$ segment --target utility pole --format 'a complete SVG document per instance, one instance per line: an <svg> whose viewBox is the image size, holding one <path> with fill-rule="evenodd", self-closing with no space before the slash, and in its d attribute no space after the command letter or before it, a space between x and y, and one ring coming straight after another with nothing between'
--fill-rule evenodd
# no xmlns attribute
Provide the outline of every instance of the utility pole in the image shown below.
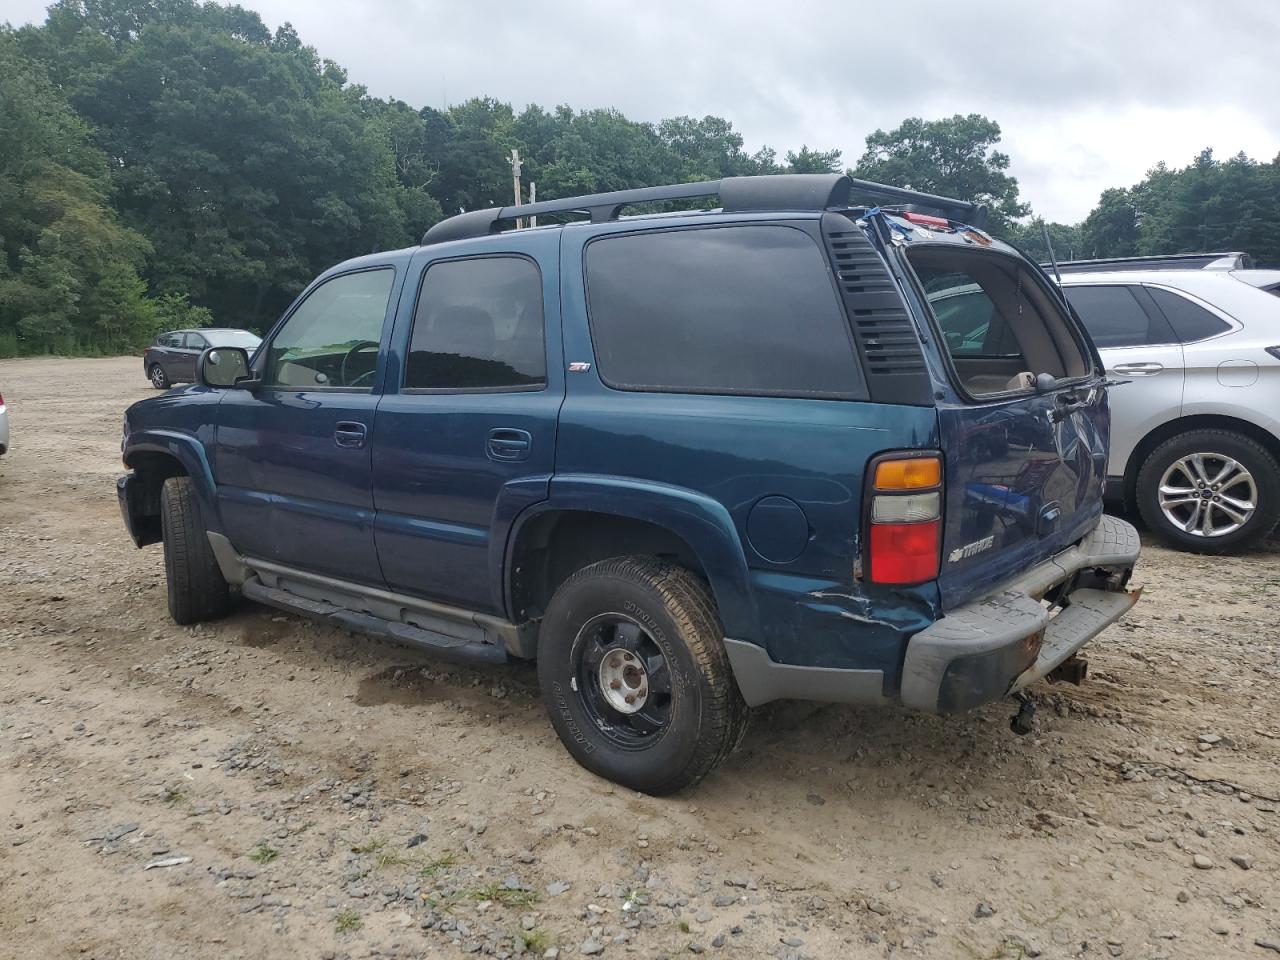
<svg viewBox="0 0 1280 960"><path fill-rule="evenodd" d="M513 148L511 151L511 164L513 181L514 205L517 207L521 205L521 164L518 150ZM523 222L521 218L516 217L516 228L519 229L523 227Z"/></svg>
<svg viewBox="0 0 1280 960"><path fill-rule="evenodd" d="M536 182L531 181L529 188L529 201L531 205L537 202ZM537 227L537 216L532 216L528 218L528 223L530 227Z"/></svg>

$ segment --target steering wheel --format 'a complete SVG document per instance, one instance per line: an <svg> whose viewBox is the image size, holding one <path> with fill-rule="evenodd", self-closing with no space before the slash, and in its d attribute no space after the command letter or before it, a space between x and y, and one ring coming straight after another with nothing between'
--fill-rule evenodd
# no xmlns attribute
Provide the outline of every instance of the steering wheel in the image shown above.
<svg viewBox="0 0 1280 960"><path fill-rule="evenodd" d="M360 385L362 381L372 378L377 369L375 360L375 368L360 374L353 380L349 382L347 375L347 366L352 357L358 352L372 347L375 351L380 347L379 343L367 340L356 342L345 354L340 365L340 382L342 386L352 387Z"/></svg>

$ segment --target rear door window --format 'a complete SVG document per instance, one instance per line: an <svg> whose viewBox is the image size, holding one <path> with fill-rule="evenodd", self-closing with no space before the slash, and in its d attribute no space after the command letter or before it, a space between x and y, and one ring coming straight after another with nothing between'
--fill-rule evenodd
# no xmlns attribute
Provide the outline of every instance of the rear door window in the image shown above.
<svg viewBox="0 0 1280 960"><path fill-rule="evenodd" d="M585 257L590 329L600 376L609 386L622 390L859 399L867 397L850 330L836 296L824 253L805 232L786 226L744 225L659 231L602 237L588 244Z"/></svg>
<svg viewBox="0 0 1280 960"><path fill-rule="evenodd" d="M537 264L521 256L490 256L433 263L426 271L415 313L404 382L404 390L467 391L539 389L546 381L542 278Z"/></svg>
<svg viewBox="0 0 1280 960"><path fill-rule="evenodd" d="M1124 285L1088 286L1065 286L1064 292L1099 348L1168 344L1176 342L1173 331L1161 315L1141 304L1138 298L1143 292Z"/></svg>
<svg viewBox="0 0 1280 960"><path fill-rule="evenodd" d="M1146 287L1147 290L1167 318L1179 340L1185 344L1205 339L1230 330L1231 325L1208 310L1182 295L1168 290L1156 287Z"/></svg>

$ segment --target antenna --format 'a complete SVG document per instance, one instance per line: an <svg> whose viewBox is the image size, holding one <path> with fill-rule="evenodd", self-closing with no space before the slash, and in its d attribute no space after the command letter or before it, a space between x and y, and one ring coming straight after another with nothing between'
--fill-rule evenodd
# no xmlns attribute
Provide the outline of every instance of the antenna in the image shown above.
<svg viewBox="0 0 1280 960"><path fill-rule="evenodd" d="M1061 275L1046 224L1042 217L1040 223L1041 234L1049 256L1057 282L1061 287Z"/></svg>

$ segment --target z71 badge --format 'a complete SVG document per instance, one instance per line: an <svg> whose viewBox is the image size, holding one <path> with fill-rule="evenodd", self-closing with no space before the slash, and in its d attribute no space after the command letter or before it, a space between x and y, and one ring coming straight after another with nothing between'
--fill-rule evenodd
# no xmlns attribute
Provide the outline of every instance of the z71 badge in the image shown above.
<svg viewBox="0 0 1280 960"><path fill-rule="evenodd" d="M994 536L992 535L955 549L948 555L948 561L954 563L967 558L993 547Z"/></svg>

